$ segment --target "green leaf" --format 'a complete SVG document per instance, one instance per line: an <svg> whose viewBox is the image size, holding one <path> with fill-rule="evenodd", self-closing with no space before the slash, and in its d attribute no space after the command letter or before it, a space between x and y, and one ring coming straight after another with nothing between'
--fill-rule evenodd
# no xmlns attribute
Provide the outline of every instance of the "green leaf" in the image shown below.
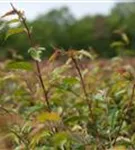
<svg viewBox="0 0 135 150"><path fill-rule="evenodd" d="M60 133L56 133L53 137L53 141L56 147L57 146L61 146L65 144L69 139L69 134L66 132L58 132Z"/></svg>
<svg viewBox="0 0 135 150"><path fill-rule="evenodd" d="M129 40L126 34L124 33L123 32L122 37L123 41L127 44L129 44Z"/></svg>
<svg viewBox="0 0 135 150"><path fill-rule="evenodd" d="M68 77L64 78L62 83L59 85L57 85L57 89L62 90L64 90L64 93L66 89L66 91L70 91L70 89L72 89L78 82L79 84L79 80L76 79L78 78L72 77ZM61 92L62 92L62 91L61 90Z"/></svg>
<svg viewBox="0 0 135 150"><path fill-rule="evenodd" d="M87 121L88 117L83 115L79 116L71 116L64 120L66 121L63 122L68 123L73 123L81 121L79 120L83 121Z"/></svg>
<svg viewBox="0 0 135 150"><path fill-rule="evenodd" d="M119 47L123 47L125 44L124 43L120 41L115 41L117 42L113 42L111 45L112 48Z"/></svg>
<svg viewBox="0 0 135 150"><path fill-rule="evenodd" d="M101 93L97 93L96 96L95 94L93 98L96 100L100 101L104 101L104 97Z"/></svg>
<svg viewBox="0 0 135 150"><path fill-rule="evenodd" d="M94 58L89 52L84 50L80 50L78 53L93 60Z"/></svg>
<svg viewBox="0 0 135 150"><path fill-rule="evenodd" d="M47 112L42 112L44 113L41 113L37 116L37 120L42 123L46 121L60 121L61 119L59 115L60 114L58 114L55 112L49 112L51 113Z"/></svg>
<svg viewBox="0 0 135 150"><path fill-rule="evenodd" d="M28 51L28 52L33 59L40 62L41 61L41 57L42 53L45 49L44 47L31 47Z"/></svg>
<svg viewBox="0 0 135 150"><path fill-rule="evenodd" d="M64 84L73 85L79 82L79 80L77 78L73 77L66 77L63 81Z"/></svg>
<svg viewBox="0 0 135 150"><path fill-rule="evenodd" d="M117 108L113 108L112 111L110 108L109 117L109 123L112 131L113 131L116 125L118 116L119 114L119 110Z"/></svg>
<svg viewBox="0 0 135 150"><path fill-rule="evenodd" d="M31 63L27 62L20 61L22 62L12 62L8 63L6 67L9 69L18 69L22 70L31 71L33 70L33 67Z"/></svg>
<svg viewBox="0 0 135 150"><path fill-rule="evenodd" d="M14 19L7 21L7 24L18 23L19 23L19 19Z"/></svg>
<svg viewBox="0 0 135 150"><path fill-rule="evenodd" d="M33 135L31 140L29 141L31 141L30 144L30 148L33 149L35 148L36 144L39 144L40 142L41 141L50 135L48 131L44 131L44 129L42 132L42 130L38 132L34 135Z"/></svg>
<svg viewBox="0 0 135 150"><path fill-rule="evenodd" d="M44 109L44 105L40 104L38 104L30 107L26 107L26 116L29 117L30 117L30 115L35 113L36 112L40 111Z"/></svg>
<svg viewBox="0 0 135 150"><path fill-rule="evenodd" d="M20 27L16 28L11 28L7 31L6 35L5 40L12 35L24 32L24 28Z"/></svg>

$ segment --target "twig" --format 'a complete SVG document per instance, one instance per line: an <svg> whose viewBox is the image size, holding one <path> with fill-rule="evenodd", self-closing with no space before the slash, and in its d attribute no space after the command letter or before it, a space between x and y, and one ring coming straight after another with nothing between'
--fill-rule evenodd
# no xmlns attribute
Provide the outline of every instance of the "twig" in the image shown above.
<svg viewBox="0 0 135 150"><path fill-rule="evenodd" d="M99 144L100 146L100 139L99 138L100 136L96 125L95 120L91 106L91 104L89 100L85 85L84 81L80 68L76 59L72 56L71 57L71 58L74 64L79 76L81 83L83 91L85 96L86 104L88 105L89 113L92 123L95 127L96 132L97 136L97 141ZM105 148L103 147L105 146L101 145L103 149Z"/></svg>
<svg viewBox="0 0 135 150"><path fill-rule="evenodd" d="M43 80L40 68L39 62L35 60L36 68L37 68L38 76L41 86L43 90L44 98L47 105L48 110L50 113L51 109L48 97L48 91L47 91L45 86ZM31 33L29 28L26 22L26 18L23 17L19 12L13 5L14 4L10 3L13 10L15 11L19 18L21 23L22 23L25 28L28 38L32 47L36 46L35 45L33 41Z"/></svg>
<svg viewBox="0 0 135 150"><path fill-rule="evenodd" d="M74 64L80 78L82 87L85 97L86 102L88 106L90 115L91 115L92 121L94 121L94 118L93 113L91 108L91 104L90 104L88 96L85 85L81 72L81 71L77 62L75 58L73 57L72 56L72 60Z"/></svg>

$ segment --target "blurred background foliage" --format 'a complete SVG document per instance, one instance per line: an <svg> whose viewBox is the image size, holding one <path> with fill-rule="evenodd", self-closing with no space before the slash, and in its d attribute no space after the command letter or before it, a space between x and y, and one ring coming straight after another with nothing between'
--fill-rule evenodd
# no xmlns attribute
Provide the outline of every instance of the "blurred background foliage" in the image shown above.
<svg viewBox="0 0 135 150"><path fill-rule="evenodd" d="M31 21L28 20L29 25L32 27L32 31L33 37L36 43L46 48L46 52L44 53L44 57L48 57L53 51L53 47L64 48L62 49L68 50L69 48L80 49L89 49L91 46L97 54L101 57L109 58L117 55L117 51L112 47L110 46L112 42L121 40L120 34L113 34L116 29L122 33L126 33L130 41L128 45L126 45L127 55L134 55L135 49L135 16L135 3L117 3L108 15L91 15L93 16L88 15L83 17L77 20L70 11L70 8L64 7L58 9L54 9L45 14L40 15ZM18 55L23 55L25 59L29 59L27 51L30 46L28 41L25 36L25 34L17 35L9 37L5 43L4 38L8 29L8 25L1 20L0 23L0 60L13 57L13 55L20 54Z"/></svg>

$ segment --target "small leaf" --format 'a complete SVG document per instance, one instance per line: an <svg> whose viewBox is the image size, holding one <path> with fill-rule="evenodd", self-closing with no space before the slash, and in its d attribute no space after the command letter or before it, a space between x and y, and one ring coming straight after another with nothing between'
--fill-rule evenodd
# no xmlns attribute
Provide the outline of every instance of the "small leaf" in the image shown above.
<svg viewBox="0 0 135 150"><path fill-rule="evenodd" d="M104 101L104 97L101 93L97 93L96 96L95 94L93 98L98 101Z"/></svg>
<svg viewBox="0 0 135 150"><path fill-rule="evenodd" d="M9 21L7 21L7 24L18 23L19 23L19 19L13 19Z"/></svg>
<svg viewBox="0 0 135 150"><path fill-rule="evenodd" d="M53 141L56 146L61 146L65 144L69 139L69 134L65 132L58 132L60 133L56 133L53 138Z"/></svg>
<svg viewBox="0 0 135 150"><path fill-rule="evenodd" d="M123 41L127 44L129 44L129 40L126 34L124 33L122 33L122 37Z"/></svg>
<svg viewBox="0 0 135 150"><path fill-rule="evenodd" d="M81 115L79 116L71 116L64 120L66 121L63 122L67 123L74 124L72 123L79 122L80 120L83 121L81 120L86 121L87 121L87 116Z"/></svg>
<svg viewBox="0 0 135 150"><path fill-rule="evenodd" d="M45 112L41 113L41 114L37 116L37 120L41 122L50 121L60 121L61 119L59 115L60 114L58 114L55 112L49 112L51 113L47 112Z"/></svg>
<svg viewBox="0 0 135 150"><path fill-rule="evenodd" d="M35 148L35 145L40 143L40 141L41 141L50 135L48 131L44 131L42 128L41 131L40 131L34 135L32 137L30 144L30 148L33 149Z"/></svg>
<svg viewBox="0 0 135 150"><path fill-rule="evenodd" d="M39 61L40 63L41 59L41 56L42 52L46 49L43 47L31 47L28 51L28 52L34 60Z"/></svg>
<svg viewBox="0 0 135 150"><path fill-rule="evenodd" d="M8 63L6 67L9 69L18 69L23 70L32 71L33 69L33 67L31 63L27 62L21 62L23 61L19 62L12 62Z"/></svg>
<svg viewBox="0 0 135 150"><path fill-rule="evenodd" d="M79 54L83 54L82 55L87 57L93 60L93 56L88 52L84 50L80 50L79 53Z"/></svg>
<svg viewBox="0 0 135 150"><path fill-rule="evenodd" d="M20 27L18 28L13 28L9 29L6 35L5 40L10 36L16 34L24 32L24 29Z"/></svg>
<svg viewBox="0 0 135 150"><path fill-rule="evenodd" d="M63 81L64 84L73 85L79 82L77 78L73 77L66 77Z"/></svg>
<svg viewBox="0 0 135 150"><path fill-rule="evenodd" d="M118 47L123 47L125 44L124 43L120 41L115 41L117 42L113 42L110 46L113 48Z"/></svg>
<svg viewBox="0 0 135 150"><path fill-rule="evenodd" d="M26 108L28 116L29 115L34 113L34 112L42 110L44 107L44 105L38 104L35 106L33 106Z"/></svg>

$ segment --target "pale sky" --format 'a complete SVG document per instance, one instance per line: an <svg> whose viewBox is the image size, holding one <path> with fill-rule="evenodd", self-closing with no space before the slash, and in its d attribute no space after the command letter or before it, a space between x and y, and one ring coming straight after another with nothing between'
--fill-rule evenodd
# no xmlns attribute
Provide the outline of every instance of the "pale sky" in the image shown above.
<svg viewBox="0 0 135 150"><path fill-rule="evenodd" d="M112 8L114 6L116 1L108 1L96 2L96 0L92 2L74 2L74 3L67 0L66 2L64 1L55 2L50 0L50 3L49 1L45 2L46 1L42 2L38 1L34 2L27 2L21 1L16 3L15 1L13 2L12 2L16 8L24 10L26 15L28 19L33 19L40 14L45 13L54 8L59 8L63 6L68 6L70 10L76 18L79 18L89 14L91 15L98 14L108 14ZM0 1L0 16L11 9L10 3L5 0L3 3L1 0Z"/></svg>

